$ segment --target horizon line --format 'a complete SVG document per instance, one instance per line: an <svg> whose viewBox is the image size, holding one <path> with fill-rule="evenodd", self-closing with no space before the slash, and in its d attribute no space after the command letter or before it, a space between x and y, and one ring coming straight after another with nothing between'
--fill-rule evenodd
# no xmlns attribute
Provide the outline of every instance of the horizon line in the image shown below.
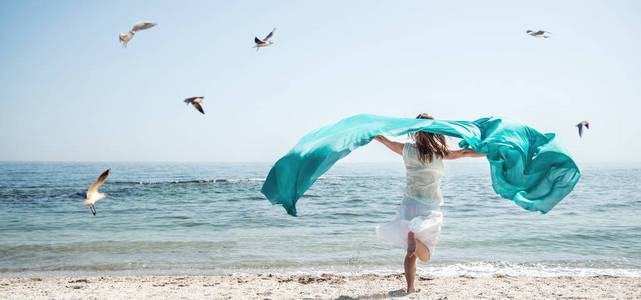
<svg viewBox="0 0 641 300"><path fill-rule="evenodd" d="M157 160L96 160L80 160L76 161L68 160L0 160L0 163L257 163L272 164L277 161L209 161L205 160L201 161ZM576 163L583 164L641 164L641 161L587 161L583 162L578 162ZM342 161L340 160L336 163L366 163L370 164L383 163L399 163L396 161ZM484 160L451 160L447 162L462 163L480 163Z"/></svg>

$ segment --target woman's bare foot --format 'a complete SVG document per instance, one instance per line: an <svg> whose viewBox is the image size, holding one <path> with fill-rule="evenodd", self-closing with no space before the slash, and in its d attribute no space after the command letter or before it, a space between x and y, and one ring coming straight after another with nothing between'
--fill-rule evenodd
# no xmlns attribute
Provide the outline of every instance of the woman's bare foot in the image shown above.
<svg viewBox="0 0 641 300"><path fill-rule="evenodd" d="M422 291L419 289L415 289L413 286L412 288L408 288L407 293L414 293Z"/></svg>

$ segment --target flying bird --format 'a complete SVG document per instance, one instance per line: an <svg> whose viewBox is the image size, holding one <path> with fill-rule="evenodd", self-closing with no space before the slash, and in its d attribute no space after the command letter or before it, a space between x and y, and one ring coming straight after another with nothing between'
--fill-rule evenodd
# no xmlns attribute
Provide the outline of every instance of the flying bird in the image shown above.
<svg viewBox="0 0 641 300"><path fill-rule="evenodd" d="M582 137L583 129L584 126L587 129L589 129L589 125L588 121L582 121L575 126L578 127L578 132L580 137Z"/></svg>
<svg viewBox="0 0 641 300"><path fill-rule="evenodd" d="M135 33L139 31L148 29L157 25L157 23L149 22L139 22L135 24L134 24L128 33L120 33L119 36L120 43L121 43L124 49L127 45L130 40L134 37Z"/></svg>
<svg viewBox="0 0 641 300"><path fill-rule="evenodd" d="M527 30L526 33L534 37L541 38L547 38L551 37L548 35L552 33L550 32L541 30L535 31L531 30Z"/></svg>
<svg viewBox="0 0 641 300"><path fill-rule="evenodd" d="M202 97L196 97L186 98L184 101L187 105L192 104L197 110L203 114L205 114L203 109L201 105L199 104L203 101L204 97L200 96Z"/></svg>
<svg viewBox="0 0 641 300"><path fill-rule="evenodd" d="M275 32L276 28L275 28L262 40L257 37L256 36L254 41L256 45L252 48L256 48L257 52L260 47L265 47L273 44L273 42L271 42L271 38L272 38Z"/></svg>
<svg viewBox="0 0 641 300"><path fill-rule="evenodd" d="M110 169L108 169L102 173L96 181L92 184L88 190L85 195L85 200L83 204L86 206L89 206L94 216L96 215L96 211L94 205L97 201L107 197L107 194L98 192L98 189L106 180L110 173Z"/></svg>

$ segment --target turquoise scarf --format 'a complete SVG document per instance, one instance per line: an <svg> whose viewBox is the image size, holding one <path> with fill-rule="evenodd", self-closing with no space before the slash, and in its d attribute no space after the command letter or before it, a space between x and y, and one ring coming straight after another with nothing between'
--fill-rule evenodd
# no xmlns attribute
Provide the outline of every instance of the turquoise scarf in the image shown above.
<svg viewBox="0 0 641 300"><path fill-rule="evenodd" d="M419 131L424 131L461 138L460 147L465 148L470 147L480 153L487 153L487 159L490 164L492 183L495 192L504 198L512 200L526 210L547 213L574 188L580 177L580 172L568 151L553 133L542 134L534 129L518 122L496 117L485 118L474 121L451 121L420 119L396 118L365 114L361 114L341 120L337 123L314 130L302 138L285 156L278 160L271 169L261 190L272 204L281 204L290 215L296 216L296 202L313 183L339 160L357 148L367 144L377 135L398 136Z"/></svg>

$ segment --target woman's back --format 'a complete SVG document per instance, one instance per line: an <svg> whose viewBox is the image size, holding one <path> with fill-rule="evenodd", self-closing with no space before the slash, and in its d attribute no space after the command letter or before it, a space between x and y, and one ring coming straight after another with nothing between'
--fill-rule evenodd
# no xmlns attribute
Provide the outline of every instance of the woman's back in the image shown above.
<svg viewBox="0 0 641 300"><path fill-rule="evenodd" d="M442 158L433 157L432 161L424 163L420 161L416 147L414 143L406 143L403 147L403 157L407 173L407 181L404 196L418 201L430 206L439 206L443 204L443 201L440 189L440 181L444 174L444 167Z"/></svg>

